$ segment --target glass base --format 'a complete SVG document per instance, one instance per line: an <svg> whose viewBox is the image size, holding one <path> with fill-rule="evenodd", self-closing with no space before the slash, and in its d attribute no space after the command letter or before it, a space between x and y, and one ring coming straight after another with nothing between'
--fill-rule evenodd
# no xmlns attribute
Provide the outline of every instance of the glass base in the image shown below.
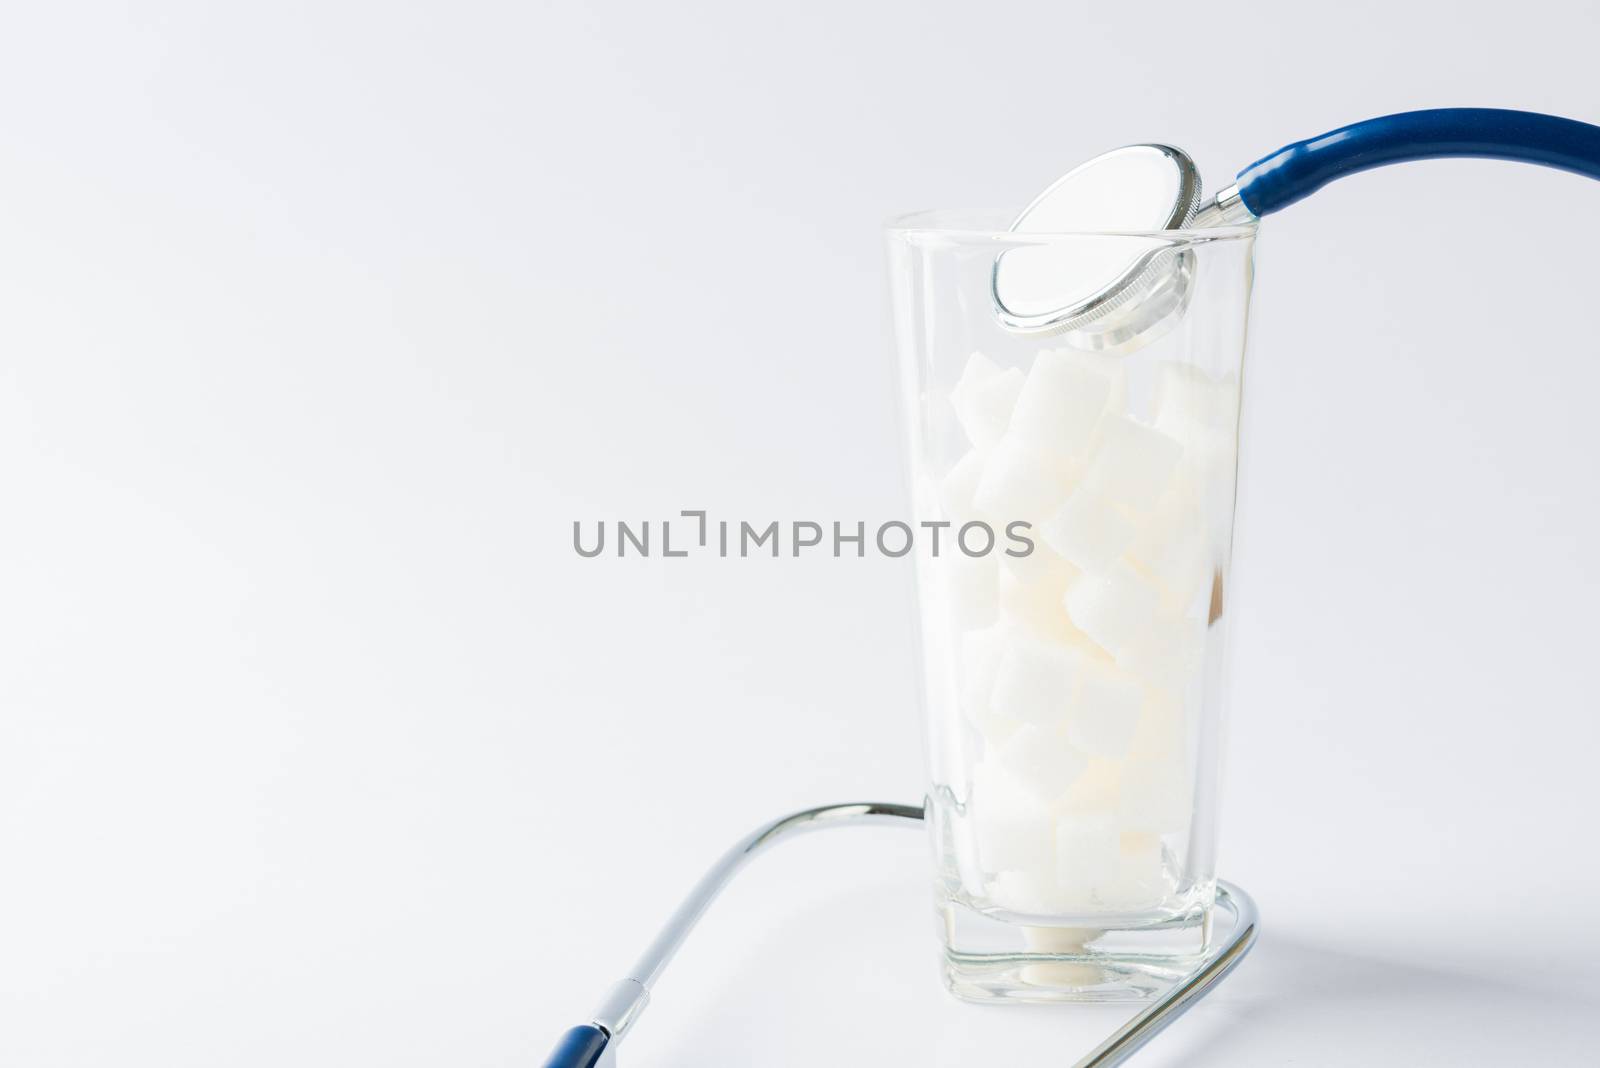
<svg viewBox="0 0 1600 1068"><path fill-rule="evenodd" d="M1097 927L1065 926L1057 919L1050 924L1011 922L949 900L940 907L940 926L944 944L942 968L945 985L955 996L968 1001L989 1003L1134 1002L1154 998L1193 970L1204 959L1210 940L1210 909L1196 910L1184 914L1136 917L1084 917L1076 922L1096 922Z"/></svg>

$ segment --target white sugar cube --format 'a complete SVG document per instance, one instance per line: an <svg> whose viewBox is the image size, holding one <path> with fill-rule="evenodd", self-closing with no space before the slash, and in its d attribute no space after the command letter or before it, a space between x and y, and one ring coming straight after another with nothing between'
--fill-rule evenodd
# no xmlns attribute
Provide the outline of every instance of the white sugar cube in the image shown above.
<svg viewBox="0 0 1600 1068"><path fill-rule="evenodd" d="M1002 570L1008 572L1020 581L1052 581L1062 576L1072 577L1076 575L1077 569L1068 563L1044 541L1037 526L1031 525L1026 529L1018 528L1015 533L1032 544L1031 550L1011 539L1004 539L998 552ZM1010 549L1024 554L1019 556L1011 555Z"/></svg>
<svg viewBox="0 0 1600 1068"><path fill-rule="evenodd" d="M1167 407L1159 411L1153 423L1155 429L1181 444L1186 451L1186 464L1192 473L1204 468L1207 475L1230 472L1234 466L1238 427L1231 421L1211 422L1202 414L1197 415L1185 409Z"/></svg>
<svg viewBox="0 0 1600 1068"><path fill-rule="evenodd" d="M969 802L978 851L983 869L989 872L1012 870L1040 872L1046 878L1053 876L1054 820L1047 804L1033 792L1026 789L995 759L987 758L974 768L972 794Z"/></svg>
<svg viewBox="0 0 1600 1068"><path fill-rule="evenodd" d="M960 645L960 702L963 714L981 738L986 751L1002 745L1021 725L1022 721L995 713L991 700L996 672L1005 646L1008 627L1002 622L989 627L964 633Z"/></svg>
<svg viewBox="0 0 1600 1068"><path fill-rule="evenodd" d="M1072 622L1099 645L1114 655L1119 655L1146 636L1155 620L1161 599L1159 589L1125 563L1119 563L1099 574L1084 574L1072 583L1065 594L1064 603Z"/></svg>
<svg viewBox="0 0 1600 1068"><path fill-rule="evenodd" d="M1068 720L1067 737L1078 748L1086 753L1114 761L1124 757L1132 744L1145 700L1144 687L1137 681L1113 667L1087 661L1081 676L1079 691Z"/></svg>
<svg viewBox="0 0 1600 1068"><path fill-rule="evenodd" d="M1040 533L1045 542L1063 558L1084 571L1101 571L1110 567L1134 541L1137 531L1133 523L1109 498L1081 485L1042 526Z"/></svg>
<svg viewBox="0 0 1600 1068"><path fill-rule="evenodd" d="M984 720L980 732L982 743L981 751L985 754L997 752L1008 743L1024 725L1023 721L1004 716L991 712Z"/></svg>
<svg viewBox="0 0 1600 1068"><path fill-rule="evenodd" d="M1016 436L1008 435L997 443L991 451L973 498L975 507L983 514L992 517L1001 528L1014 521L1037 522L1057 508L1071 490L1076 477L1069 466L1029 445Z"/></svg>
<svg viewBox="0 0 1600 1068"><path fill-rule="evenodd" d="M1116 662L1121 669L1152 686L1175 692L1183 691L1196 681L1203 667L1207 626L1203 619L1163 615L1158 616L1140 638L1119 651Z"/></svg>
<svg viewBox="0 0 1600 1068"><path fill-rule="evenodd" d="M1086 907L1091 905L1091 895L1095 887L1117 878L1121 863L1121 834L1110 814L1097 814L1062 816L1056 823L1056 882L1059 887L1082 898Z"/></svg>
<svg viewBox="0 0 1600 1068"><path fill-rule="evenodd" d="M1059 801L1088 767L1088 757L1069 743L1060 731L1025 722L998 750L999 763L1015 780L1017 784L1048 805Z"/></svg>
<svg viewBox="0 0 1600 1068"><path fill-rule="evenodd" d="M995 905L1013 912L1041 916L1046 916L1062 911L1059 904L1059 894L1054 883L1054 871L1048 868L1029 867L999 871L989 885L989 898ZM1046 863L1053 857L1053 851L1043 854Z"/></svg>
<svg viewBox="0 0 1600 1068"><path fill-rule="evenodd" d="M1110 384L1107 406L1110 411L1121 411L1127 409L1129 400L1127 367L1128 363L1124 356L1086 351L1069 347L1046 350L1051 357L1094 372L1105 377Z"/></svg>
<svg viewBox="0 0 1600 1068"><path fill-rule="evenodd" d="M974 352L969 358L961 377L951 394L951 401L964 431L974 446L987 447L997 441L1005 432L1024 382L1022 372L1015 368L1003 369L979 352Z"/></svg>
<svg viewBox="0 0 1600 1068"><path fill-rule="evenodd" d="M1237 425L1239 389L1237 377L1231 375L1221 379L1215 379L1191 365L1167 362L1158 366L1156 390L1157 422L1191 422L1233 434Z"/></svg>
<svg viewBox="0 0 1600 1068"><path fill-rule="evenodd" d="M1188 714L1185 700L1171 693L1153 690L1142 710L1138 727L1129 754L1129 760L1139 759L1158 760L1172 754L1187 752Z"/></svg>
<svg viewBox="0 0 1600 1068"><path fill-rule="evenodd" d="M1179 471L1153 509L1139 518L1137 534L1128 550L1130 556L1145 565L1154 565L1172 545L1180 541L1202 542L1205 530L1201 496L1204 487L1189 475L1194 474L1187 464L1180 464Z"/></svg>
<svg viewBox="0 0 1600 1068"><path fill-rule="evenodd" d="M998 588L999 566L993 555L969 557L958 551L952 555L943 554L931 563L936 572L942 575L952 612L959 625L966 629L976 629L992 625L998 617Z"/></svg>
<svg viewBox="0 0 1600 1068"><path fill-rule="evenodd" d="M1118 380L1107 365L1064 350L1042 352L1037 356L1018 397L1011 421L1013 431L1038 448L1065 458L1081 457L1087 450L1098 423L1111 404Z"/></svg>
<svg viewBox="0 0 1600 1068"><path fill-rule="evenodd" d="M1186 830L1192 813L1193 785L1188 761L1183 749L1171 748L1156 753L1132 755L1124 765L1116 815L1124 828L1157 833Z"/></svg>
<svg viewBox="0 0 1600 1068"><path fill-rule="evenodd" d="M1202 611L1199 600L1209 594L1213 570L1209 533L1194 487L1186 480L1177 480L1155 509L1142 523L1138 535L1128 550L1128 557L1139 570L1155 579L1162 586L1164 606L1177 614Z"/></svg>
<svg viewBox="0 0 1600 1068"><path fill-rule="evenodd" d="M1049 546L1035 536L1033 550L1024 557L1009 557L1002 552L998 554L1002 572L1009 574L1020 583L1049 586L1064 591L1066 585L1079 574L1079 570L1052 550Z"/></svg>
<svg viewBox="0 0 1600 1068"><path fill-rule="evenodd" d="M961 393L965 389L989 382L999 377L1003 370L1001 366L990 359L980 351L974 350L967 359L956 385L952 391L952 397Z"/></svg>
<svg viewBox="0 0 1600 1068"><path fill-rule="evenodd" d="M1203 527L1206 531L1210 553L1217 558L1225 558L1230 549L1237 471L1236 453L1232 437L1218 431L1208 433L1189 447L1179 475L1191 478L1197 486Z"/></svg>
<svg viewBox="0 0 1600 1068"><path fill-rule="evenodd" d="M987 627L963 632L959 644L959 666L961 701L963 708L970 715L988 708L995 676L1006 643L1006 628L998 623Z"/></svg>
<svg viewBox="0 0 1600 1068"><path fill-rule="evenodd" d="M1072 786L1058 805L1058 813L1062 816L1098 814L1109 814L1114 813L1120 793L1120 763L1091 756L1084 772Z"/></svg>
<svg viewBox="0 0 1600 1068"><path fill-rule="evenodd" d="M1097 896L1105 907L1129 911L1150 908L1160 904L1173 889L1173 883L1165 868L1160 840L1157 835L1145 832L1125 832L1120 837L1117 860L1109 871L1109 877L1096 888Z"/></svg>
<svg viewBox="0 0 1600 1068"><path fill-rule="evenodd" d="M1050 642L1063 645L1078 645L1085 640L1067 616L1063 600L1065 592L1076 571L1063 561L1059 568L1046 572L1031 580L1021 579L1002 565L1000 571L998 597L1000 618Z"/></svg>
<svg viewBox="0 0 1600 1068"><path fill-rule="evenodd" d="M1161 413L1151 424L1160 432L1177 441L1187 449L1199 453L1206 453L1211 458L1225 457L1231 462L1236 434L1234 427L1215 427L1186 416Z"/></svg>
<svg viewBox="0 0 1600 1068"><path fill-rule="evenodd" d="M1206 544L1201 539L1191 538L1173 542L1148 571L1161 585L1163 592L1163 608L1175 615L1206 619L1212 590L1216 576Z"/></svg>
<svg viewBox="0 0 1600 1068"><path fill-rule="evenodd" d="M1124 416L1108 416L1098 437L1099 443L1084 479L1085 485L1140 514L1153 510L1172 480L1184 453L1182 444L1171 436L1141 422Z"/></svg>
<svg viewBox="0 0 1600 1068"><path fill-rule="evenodd" d="M1072 702L1084 654L1075 649L1020 631L1010 636L998 664L991 699L992 708L998 714L1051 728L1060 724Z"/></svg>
<svg viewBox="0 0 1600 1068"><path fill-rule="evenodd" d="M974 448L965 453L938 484L935 495L943 517L955 524L966 522L978 515L973 501L987 461L987 451Z"/></svg>
<svg viewBox="0 0 1600 1068"><path fill-rule="evenodd" d="M1199 524L1206 536L1208 549L1212 555L1226 555L1230 540L1237 470L1236 429L1232 422L1221 426L1206 422L1184 409L1162 411L1155 424L1159 430L1183 445L1184 455L1174 479L1190 484L1197 509Z"/></svg>

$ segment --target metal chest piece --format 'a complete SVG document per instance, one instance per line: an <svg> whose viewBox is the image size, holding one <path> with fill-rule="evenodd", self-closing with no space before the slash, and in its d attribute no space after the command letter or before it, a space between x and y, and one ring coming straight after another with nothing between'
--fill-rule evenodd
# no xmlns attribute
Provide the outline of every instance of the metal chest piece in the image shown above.
<svg viewBox="0 0 1600 1068"><path fill-rule="evenodd" d="M1020 333L1062 336L1070 344L1089 350L1127 352L1159 337L1181 314L1193 289L1194 256L1154 234L1187 226L1201 207L1202 188L1198 170L1189 155L1172 146L1147 144L1122 147L1087 161L1060 178L1024 209L1010 228L1020 243L997 256L991 279L996 316L1007 328ZM1038 244L1025 243L1029 234L1040 235Z"/></svg>

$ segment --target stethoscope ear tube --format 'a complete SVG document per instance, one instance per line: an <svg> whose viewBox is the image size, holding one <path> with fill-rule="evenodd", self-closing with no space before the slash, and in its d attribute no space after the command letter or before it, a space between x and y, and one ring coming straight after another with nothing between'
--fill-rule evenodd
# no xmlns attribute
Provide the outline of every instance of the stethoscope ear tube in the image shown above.
<svg viewBox="0 0 1600 1068"><path fill-rule="evenodd" d="M1451 108L1406 112L1366 120L1286 146L1246 167L1237 176L1237 196L1255 217L1262 217L1299 201L1335 179L1380 166L1434 158L1484 158L1508 160L1556 168L1600 180L1600 126L1551 115L1505 109Z"/></svg>

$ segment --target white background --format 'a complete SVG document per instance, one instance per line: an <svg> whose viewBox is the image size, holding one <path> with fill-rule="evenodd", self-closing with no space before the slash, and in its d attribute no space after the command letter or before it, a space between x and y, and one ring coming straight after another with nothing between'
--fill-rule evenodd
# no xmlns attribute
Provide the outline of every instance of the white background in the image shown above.
<svg viewBox="0 0 1600 1068"><path fill-rule="evenodd" d="M19 1066L529 1065L592 1007L706 862L758 819L820 801L921 796L909 561L578 559L572 520L660 518L698 506L732 519L889 520L904 515L879 223L928 206L1015 207L1077 160L1130 141L1170 140L1192 151L1213 187L1277 145L1380 112L1446 105L1518 106L1600 121L1594 5L1190 4L30 4L0 28L0 1063ZM1589 1064L1600 1041L1594 774L1600 363L1594 328L1600 187L1570 175L1485 161L1396 168L1339 183L1263 226L1249 380L1223 870L1263 903L1267 934L1240 973L1145 1055L1150 1065ZM991 1010L956 1004L938 988L921 837L866 830L776 852L735 887L667 977L624 1055L642 1064L1041 1064L1070 1062L1129 1009Z"/></svg>

